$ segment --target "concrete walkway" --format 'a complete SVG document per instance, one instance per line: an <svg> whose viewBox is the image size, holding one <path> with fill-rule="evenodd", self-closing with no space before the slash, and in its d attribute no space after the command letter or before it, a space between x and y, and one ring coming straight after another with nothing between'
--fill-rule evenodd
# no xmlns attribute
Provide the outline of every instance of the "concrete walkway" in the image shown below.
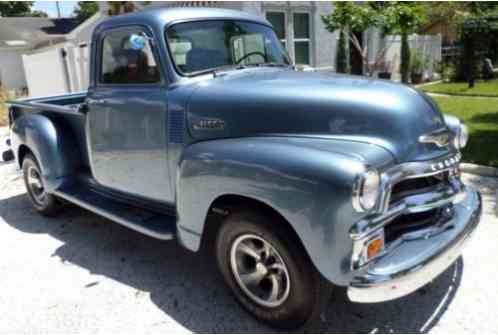
<svg viewBox="0 0 498 335"><path fill-rule="evenodd" d="M491 97L475 96L465 95L447 94L438 93L424 92L430 96L441 97L445 97L452 98L456 97L461 98L482 99L485 99L490 100L488 99L494 100L498 100L498 97Z"/></svg>

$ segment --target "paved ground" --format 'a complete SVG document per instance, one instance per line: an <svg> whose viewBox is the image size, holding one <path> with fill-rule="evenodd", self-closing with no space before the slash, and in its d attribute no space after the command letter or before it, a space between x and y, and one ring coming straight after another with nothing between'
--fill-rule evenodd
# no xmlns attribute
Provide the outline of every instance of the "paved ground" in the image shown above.
<svg viewBox="0 0 498 335"><path fill-rule="evenodd" d="M214 261L208 256L192 254L172 243L156 241L121 227L97 216L77 208L71 208L56 219L46 219L34 213L13 164L0 163L0 333L11 333L138 332L142 333L175 332L273 332L254 320L241 309L227 291L215 269ZM369 305L355 304L348 301L343 290L338 290L324 314L323 331L331 333L362 333L366 332L397 333L438 332L498 333L497 303L498 299L498 221L495 217L495 192L498 182L495 178L464 177L483 192L485 201L485 213L477 235L458 262L427 287L398 301Z"/></svg>

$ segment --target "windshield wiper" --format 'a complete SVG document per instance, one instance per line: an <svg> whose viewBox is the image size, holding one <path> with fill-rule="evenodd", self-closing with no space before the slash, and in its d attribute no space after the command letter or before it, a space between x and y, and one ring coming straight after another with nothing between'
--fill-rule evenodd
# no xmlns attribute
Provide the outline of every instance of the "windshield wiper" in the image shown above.
<svg viewBox="0 0 498 335"><path fill-rule="evenodd" d="M269 62L268 63L264 63L244 64L228 64L217 67L213 69L208 70L204 73L213 73L214 77L220 75L220 73L231 70L239 70L246 69L252 67L281 67L286 68L292 66L288 64Z"/></svg>
<svg viewBox="0 0 498 335"><path fill-rule="evenodd" d="M209 71L210 72L215 76L219 75L220 72L222 72L230 70L237 70L246 69L247 67L246 65L240 64L227 64L215 68Z"/></svg>
<svg viewBox="0 0 498 335"><path fill-rule="evenodd" d="M248 64L248 66L266 67L288 67L291 65L281 63L269 62L267 63L262 63Z"/></svg>

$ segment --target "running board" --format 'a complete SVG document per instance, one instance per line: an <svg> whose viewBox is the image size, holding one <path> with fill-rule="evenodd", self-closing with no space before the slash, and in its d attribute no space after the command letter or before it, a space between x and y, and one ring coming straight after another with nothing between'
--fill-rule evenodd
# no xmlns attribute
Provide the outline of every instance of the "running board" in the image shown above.
<svg viewBox="0 0 498 335"><path fill-rule="evenodd" d="M163 240L170 240L175 238L176 230L176 217L163 214L132 206L116 200L93 190L84 185L78 184L61 187L52 193L61 198L104 217L131 229L152 237Z"/></svg>

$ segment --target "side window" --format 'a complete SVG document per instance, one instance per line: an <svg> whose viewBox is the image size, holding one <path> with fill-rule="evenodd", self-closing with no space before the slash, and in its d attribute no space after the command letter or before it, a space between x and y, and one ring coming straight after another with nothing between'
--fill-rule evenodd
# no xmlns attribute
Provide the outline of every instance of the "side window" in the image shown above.
<svg viewBox="0 0 498 335"><path fill-rule="evenodd" d="M155 59L151 44L144 33L139 29L136 28L117 31L112 31L106 34L102 42L101 53L101 65L100 82L104 84L143 84L158 83L160 79L159 69Z"/></svg>

